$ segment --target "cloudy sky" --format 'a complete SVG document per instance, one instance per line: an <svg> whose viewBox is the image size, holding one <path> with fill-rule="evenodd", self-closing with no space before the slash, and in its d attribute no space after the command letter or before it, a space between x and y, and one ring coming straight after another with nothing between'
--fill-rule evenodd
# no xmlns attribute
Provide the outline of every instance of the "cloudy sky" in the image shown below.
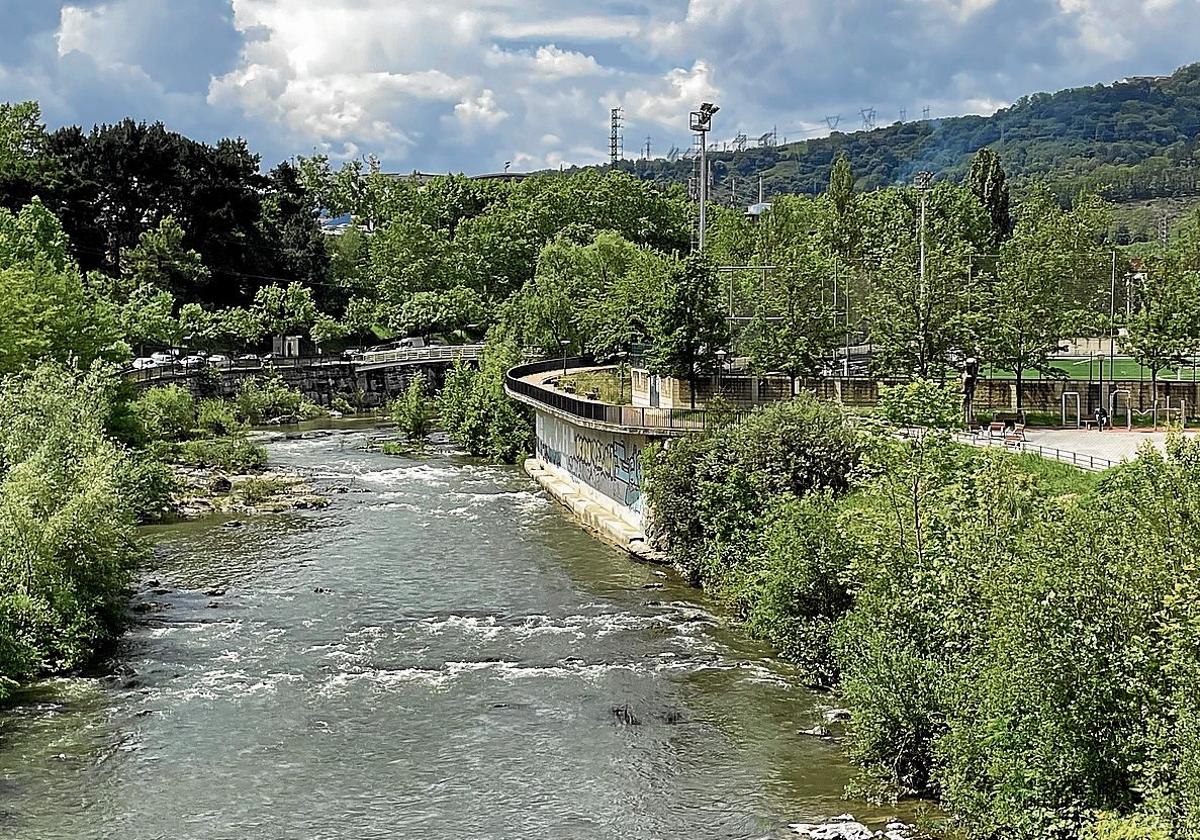
<svg viewBox="0 0 1200 840"><path fill-rule="evenodd" d="M124 116L163 120L170 127L204 140L239 134L269 163L318 150L338 159L375 153L393 171L494 171L510 160L517 171L607 160L609 107L624 106L626 156L634 156L650 135L655 155L687 142L686 113L703 99L720 103L715 136L724 141L743 131L753 138L777 125L781 140L826 134L825 116L840 115L842 129L861 126L860 108L875 107L879 125L929 109L932 116L990 112L1025 93L1168 71L1200 59L1200 0L410 0L0 0L0 100L39 99L49 125L114 121Z"/></svg>

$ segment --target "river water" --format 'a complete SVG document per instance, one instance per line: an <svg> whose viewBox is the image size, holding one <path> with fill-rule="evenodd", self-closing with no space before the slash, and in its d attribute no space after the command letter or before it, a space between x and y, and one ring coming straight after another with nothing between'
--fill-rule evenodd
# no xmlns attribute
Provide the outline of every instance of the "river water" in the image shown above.
<svg viewBox="0 0 1200 840"><path fill-rule="evenodd" d="M363 433L278 442L269 447L273 463L312 472L318 486L349 485L325 511L251 519L241 528L214 521L153 529L154 559L138 596L141 612L110 662L96 676L49 681L25 691L0 717L0 837L36 840L184 840L450 838L749 838L785 836L787 822L820 819L848 811L869 819L888 815L840 798L850 773L835 743L797 734L818 720L827 698L800 689L786 665L721 622L712 603L662 570L635 563L585 534L517 469L483 466L442 451L416 461L365 452Z"/></svg>

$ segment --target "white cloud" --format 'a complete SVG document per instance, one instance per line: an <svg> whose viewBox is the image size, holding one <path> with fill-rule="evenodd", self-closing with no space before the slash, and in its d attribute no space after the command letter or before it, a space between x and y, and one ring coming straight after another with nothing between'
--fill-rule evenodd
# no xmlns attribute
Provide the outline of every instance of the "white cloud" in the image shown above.
<svg viewBox="0 0 1200 840"><path fill-rule="evenodd" d="M457 119L462 123L468 126L481 126L485 128L494 128L506 119L510 115L498 106L495 99L492 89L484 89L478 96L462 100L454 106L454 112Z"/></svg>
<svg viewBox="0 0 1200 840"><path fill-rule="evenodd" d="M721 104L712 139L721 142L742 131L754 138L773 127L792 140L827 132L824 116L841 114L841 131L859 126L859 109L875 107L880 125L930 106L933 115L986 113L1029 92L1167 71L1195 58L1194 33L1200 29L1200 3L1192 0L633 0L273 0L9 0L19 8L15 18L6 12L6 56L0 59L0 98L40 96L50 121L108 122L126 115L165 119L208 139L242 133L268 162L317 148L340 156L374 153L396 168L495 170L506 160L529 167L606 161L609 107L624 105L630 154L649 133L656 150L690 144L686 115L703 99ZM21 19L43 28L23 32Z"/></svg>
<svg viewBox="0 0 1200 840"><path fill-rule="evenodd" d="M712 82L712 71L707 62L698 59L690 69L674 68L652 89L637 89L626 92L623 97L627 114L640 120L667 126L674 126L701 102L720 99L721 90ZM616 93L610 99L621 99Z"/></svg>

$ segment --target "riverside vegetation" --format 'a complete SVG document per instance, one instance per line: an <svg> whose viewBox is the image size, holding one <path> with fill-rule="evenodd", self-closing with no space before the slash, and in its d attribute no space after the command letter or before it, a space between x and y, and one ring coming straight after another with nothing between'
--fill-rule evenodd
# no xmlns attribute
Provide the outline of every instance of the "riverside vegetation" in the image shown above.
<svg viewBox="0 0 1200 840"><path fill-rule="evenodd" d="M126 590L144 552L135 526L184 514L201 499L230 497L242 509L253 508L292 490L295 483L277 476L248 478L235 487L225 479L217 492L207 483L188 482L186 473L198 467L204 476L259 474L266 468L266 451L245 436L246 425L262 417L304 410L300 395L269 379L246 379L235 401L197 400L177 385L153 388L135 396L113 367L97 360L87 369L49 360L0 380L0 700L21 683L42 675L75 670L87 664L120 629L125 614ZM312 506L319 500L305 496L292 502ZM200 500L198 510L212 509Z"/></svg>
<svg viewBox="0 0 1200 840"><path fill-rule="evenodd" d="M884 411L893 433L866 431L838 408L806 397L757 411L745 422L675 442L649 459L647 479L655 529L688 576L726 600L751 630L799 663L810 684L834 690L853 713L846 743L863 770L860 787L871 796L933 796L945 806L957 833L969 838L1158 838L1195 836L1200 829L1200 577L1195 560L1200 538L1200 443L1173 436L1165 456L1149 448L1136 459L1096 478L1030 457L963 447L938 430L899 435L894 430L949 422L954 394L920 380L887 395Z"/></svg>

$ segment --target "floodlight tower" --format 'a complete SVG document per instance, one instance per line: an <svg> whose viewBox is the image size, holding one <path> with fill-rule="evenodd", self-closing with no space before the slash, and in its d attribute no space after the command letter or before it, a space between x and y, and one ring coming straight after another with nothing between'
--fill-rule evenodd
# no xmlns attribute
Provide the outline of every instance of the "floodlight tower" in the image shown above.
<svg viewBox="0 0 1200 840"><path fill-rule="evenodd" d="M914 185L920 196L919 262L918 327L919 334L918 341L925 342L925 323L927 304L926 259L926 218L927 196L932 184L933 173L926 171L920 171L915 176Z"/></svg>
<svg viewBox="0 0 1200 840"><path fill-rule="evenodd" d="M699 250L703 251L705 243L706 207L708 188L708 174L706 153L707 147L707 135L711 128L712 117L720 110L719 106L707 102L702 103L698 111L690 112L690 129L699 135L700 143L699 230L698 244Z"/></svg>

